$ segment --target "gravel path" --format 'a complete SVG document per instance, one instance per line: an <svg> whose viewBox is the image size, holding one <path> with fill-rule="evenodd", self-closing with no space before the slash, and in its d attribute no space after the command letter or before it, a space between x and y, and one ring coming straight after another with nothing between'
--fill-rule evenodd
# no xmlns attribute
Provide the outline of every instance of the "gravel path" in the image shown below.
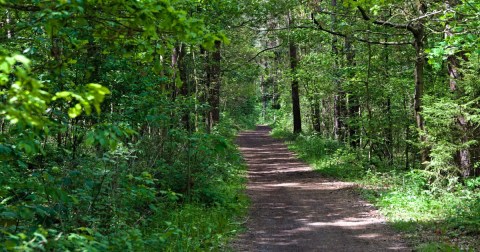
<svg viewBox="0 0 480 252"><path fill-rule="evenodd" d="M371 205L361 200L354 189L354 185L350 183L340 182L325 178L312 171L310 167L296 158L281 141L273 139L269 136L269 128L265 126L258 126L256 130L241 133L237 139L237 143L249 167L247 193L252 202L246 232L233 242L233 250L240 251L411 251L398 235L386 225L385 221Z"/></svg>

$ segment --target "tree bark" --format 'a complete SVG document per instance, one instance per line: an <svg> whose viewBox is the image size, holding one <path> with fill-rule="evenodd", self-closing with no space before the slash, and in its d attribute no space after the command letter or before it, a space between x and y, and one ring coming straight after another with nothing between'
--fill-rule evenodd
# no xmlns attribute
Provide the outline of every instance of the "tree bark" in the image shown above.
<svg viewBox="0 0 480 252"><path fill-rule="evenodd" d="M297 67L298 60L297 55L297 48L292 38L289 44L290 60L290 66L293 76L291 87L292 106L293 118L293 127L294 125L293 133L299 133L302 131L301 122L300 99L299 98L299 85L298 78L295 76Z"/></svg>
<svg viewBox="0 0 480 252"><path fill-rule="evenodd" d="M265 79L265 75L263 72L260 77L261 94L262 98L262 118L264 122L266 119L267 101L267 84ZM264 63L261 64L267 69L267 65L265 61Z"/></svg>
<svg viewBox="0 0 480 252"><path fill-rule="evenodd" d="M215 49L212 53L212 56L209 69L210 72L208 88L209 95L208 96L208 103L210 107L210 111L209 111L207 120L208 124L208 128L211 129L219 122L220 118L220 90L221 84L220 73L221 53L220 48L221 50L221 41L216 40L215 43Z"/></svg>
<svg viewBox="0 0 480 252"><path fill-rule="evenodd" d="M179 51L180 49L178 45L172 49L171 60L171 66L170 66L173 71L173 75L171 79L169 90L170 92L171 90L171 97L174 102L175 100L178 92L177 88L178 90L176 83L178 72Z"/></svg>
<svg viewBox="0 0 480 252"><path fill-rule="evenodd" d="M294 37L289 37L289 45L290 67L292 75L291 92L292 103L293 121L293 133L299 133L302 131L301 120L300 102L299 95L299 83L297 78L296 73L298 62L297 47L293 38ZM293 22L290 13L289 14L288 21L290 26Z"/></svg>
<svg viewBox="0 0 480 252"><path fill-rule="evenodd" d="M360 107L357 95L353 92L349 94L348 105L348 114L350 122L348 126L350 145L355 148L359 146L359 135L358 137L359 127L357 121L358 116L360 111ZM345 40L346 58L348 67L353 68L355 65L355 52L352 45L350 37L346 37ZM352 70L347 77L351 78L355 75Z"/></svg>
<svg viewBox="0 0 480 252"><path fill-rule="evenodd" d="M12 20L11 15L9 10L6 10L6 24L8 28L7 27L7 32L6 36L8 40L9 39L13 38L14 34L13 36L13 29L11 27Z"/></svg>
<svg viewBox="0 0 480 252"><path fill-rule="evenodd" d="M310 110L310 114L309 115L311 124L314 131L318 133L321 133L321 123L320 104L320 100L314 89L312 94L311 92L310 94L310 88L307 82L304 85L305 92L305 96L308 97L308 101Z"/></svg>
<svg viewBox="0 0 480 252"><path fill-rule="evenodd" d="M178 68L178 72L182 85L180 88L180 95L186 98L192 95L191 84L188 77L188 69L187 65L185 47L187 46L184 44L178 45L176 50L178 54L177 63ZM194 129L190 116L190 112L188 108L183 112L182 119L182 123L184 127L188 132L192 132Z"/></svg>
<svg viewBox="0 0 480 252"><path fill-rule="evenodd" d="M415 60L415 65L414 74L415 84L414 107L414 113L417 125L420 132L420 143L426 143L425 128L425 124L424 119L422 115L422 100L424 92L424 67L425 63L424 46L424 41L425 35L424 28L422 24L416 24L412 31L414 36ZM421 161L422 165L426 165L429 160L429 154L428 150L425 145L421 150Z"/></svg>
<svg viewBox="0 0 480 252"><path fill-rule="evenodd" d="M320 133L321 133L321 121L320 106L320 102L318 98L319 97L314 97L311 105L312 109L312 125L315 132Z"/></svg>
<svg viewBox="0 0 480 252"><path fill-rule="evenodd" d="M337 140L345 140L345 128L343 115L345 112L345 94L341 86L339 72L340 62L338 61L339 57L339 51L337 45L338 38L335 34L332 39L332 51L334 59L333 68L334 82L337 90L334 96L334 115L333 122L334 126L333 128L334 138ZM335 25L337 21L336 12L337 4L337 0L331 0L332 11L331 18L332 25L331 30L335 32L336 28Z"/></svg>
<svg viewBox="0 0 480 252"><path fill-rule="evenodd" d="M393 165L394 151L393 131L392 112L391 95L389 91L387 94L386 106L387 125L385 131L385 141L386 145L385 152L385 157L387 158L388 162L389 165ZM384 46L384 74L385 82L389 82L389 53L387 47L388 46ZM386 36L385 41L387 42L387 38Z"/></svg>
<svg viewBox="0 0 480 252"><path fill-rule="evenodd" d="M449 83L450 89L457 97L461 97L463 95L461 90L457 87L457 80L461 80L462 77L458 70L460 66L459 55L450 55L447 60L447 67L449 78ZM468 177L472 175L471 153L468 147L465 147L458 151L457 156L457 165L461 168L461 177ZM460 134L460 142L463 146L468 142L470 138L468 134L469 130L468 127L468 123L463 114L457 115L456 124ZM454 36L449 23L447 22L445 29L445 37L446 39ZM458 1L452 0L445 0L445 6L447 10L458 4Z"/></svg>
<svg viewBox="0 0 480 252"><path fill-rule="evenodd" d="M405 170L408 170L410 167L410 161L409 156L410 150L410 146L409 142L410 138L410 132L409 123L406 123L405 126L405 151L404 149L405 155ZM409 98L407 101L407 97L404 96L403 102L404 110L405 111L407 111L407 105Z"/></svg>

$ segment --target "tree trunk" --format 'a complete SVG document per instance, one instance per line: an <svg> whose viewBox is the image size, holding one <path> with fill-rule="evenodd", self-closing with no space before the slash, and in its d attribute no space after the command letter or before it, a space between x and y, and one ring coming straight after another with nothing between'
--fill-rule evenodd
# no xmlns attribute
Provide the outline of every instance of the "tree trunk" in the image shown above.
<svg viewBox="0 0 480 252"><path fill-rule="evenodd" d="M460 150L459 151L458 156L459 164L461 171L461 175L465 178L473 175L473 171L471 161L471 157L470 150L466 147ZM467 121L463 115L459 115L457 118L457 123L460 128L461 134L461 143L464 144L468 142L469 141L468 132L469 132L468 127Z"/></svg>
<svg viewBox="0 0 480 252"><path fill-rule="evenodd" d="M207 120L208 124L208 128L211 129L219 122L220 118L220 89L221 83L220 74L221 52L220 53L221 45L221 41L216 40L215 43L215 50L213 51L209 69L210 73L208 78L210 82L208 85L208 93L209 91L208 99L208 103L210 107L210 111L209 111Z"/></svg>
<svg viewBox="0 0 480 252"><path fill-rule="evenodd" d="M171 66L170 66L173 72L173 74L170 85L169 91L171 91L171 97L174 102L179 92L177 85L177 77L179 77L180 72L178 64L179 64L180 58L181 48L178 44L173 48L171 56Z"/></svg>
<svg viewBox="0 0 480 252"><path fill-rule="evenodd" d="M199 78L197 72L196 57L194 48L192 47L191 46L193 70L194 90L194 102L195 100L194 111L195 115L194 116L194 124L193 128L197 131L198 131L199 122L198 103L199 105L200 95L200 89Z"/></svg>
<svg viewBox="0 0 480 252"><path fill-rule="evenodd" d="M350 145L355 148L359 146L359 135L358 137L359 127L357 121L360 109L358 98L358 96L353 92L349 94L348 105L348 114L350 122L348 126ZM346 58L348 67L353 68L355 65L355 51L353 50L350 37L346 37L345 40ZM354 75L353 71L350 71L348 75L349 78L352 78Z"/></svg>
<svg viewBox="0 0 480 252"><path fill-rule="evenodd" d="M267 101L267 89L266 85L265 74L262 73L260 77L261 92L262 100L262 120L265 121L266 119ZM264 67L267 68L267 67L265 63Z"/></svg>
<svg viewBox="0 0 480 252"><path fill-rule="evenodd" d="M409 142L410 138L410 132L409 123L405 123L405 151L405 170L408 170L410 167L409 152L410 154L410 146ZM408 101L405 95L403 101L404 111L407 111L407 105L409 98Z"/></svg>
<svg viewBox="0 0 480 252"><path fill-rule="evenodd" d="M11 15L9 10L6 10L6 24L8 28L7 29L7 35L6 33L7 39L9 39L13 38L14 34L13 36L13 31L11 26L12 20Z"/></svg>
<svg viewBox="0 0 480 252"><path fill-rule="evenodd" d="M298 60L297 57L297 48L293 40L291 40L289 45L290 57L290 65L293 76L291 87L292 104L293 114L293 123L294 127L293 132L295 133L299 133L302 131L301 124L300 100L299 97L299 83L297 77L295 76L297 65Z"/></svg>
<svg viewBox="0 0 480 252"><path fill-rule="evenodd" d="M449 77L449 84L451 92L455 93L457 97L461 97L463 95L461 90L458 89L457 84L457 80L460 80L462 77L458 70L460 64L459 59L459 55L450 55L447 60L447 68ZM461 170L461 175L464 177L468 177L472 175L472 171L471 156L469 148L466 147L458 151L457 156L457 164ZM465 145L469 141L468 128L468 124L464 116L461 114L457 116L456 123L460 131L460 140L462 145ZM449 23L447 22L445 29L445 39L454 36ZM448 0L444 2L447 10L459 3L456 1Z"/></svg>
<svg viewBox="0 0 480 252"><path fill-rule="evenodd" d="M302 131L301 122L300 99L299 98L299 84L298 79L296 75L297 66L298 64L297 47L293 38L294 37L289 37L289 45L290 67L292 75L291 91L293 116L293 127L294 125L293 132L295 133L299 133ZM292 19L289 13L289 27L292 23Z"/></svg>
<svg viewBox="0 0 480 252"><path fill-rule="evenodd" d="M320 106L320 102L318 98L319 97L314 97L311 105L312 109L312 125L315 132L320 133L321 133L321 121Z"/></svg>
<svg viewBox="0 0 480 252"><path fill-rule="evenodd" d="M309 115L311 124L314 131L318 133L321 133L321 125L320 104L320 100L314 89L313 91L315 92L311 93L310 92L308 83L305 83L304 86L305 92L305 96L309 98L308 99L310 109L310 113Z"/></svg>
<svg viewBox="0 0 480 252"><path fill-rule="evenodd" d="M199 91L200 96L199 98L200 104L209 104L209 99L211 86L211 62L210 64L211 58L210 53L204 48L200 45L200 53L202 56L205 69L204 70L204 75L202 79L203 81ZM210 132L211 128L210 123L210 111L201 111L204 112L204 121L207 132Z"/></svg>
<svg viewBox="0 0 480 252"><path fill-rule="evenodd" d="M386 146L385 151L385 157L387 158L388 162L389 165L393 165L393 155L394 151L393 136L393 125L392 118L391 99L391 95L389 91L387 94L386 106L387 125L385 135L385 142ZM387 48L387 46L384 46L384 68L385 66L384 72L384 76L385 80L386 84L389 80L389 56ZM385 38L386 43L387 42L388 38Z"/></svg>
<svg viewBox="0 0 480 252"><path fill-rule="evenodd" d="M389 165L393 165L393 154L394 150L393 137L393 130L391 106L391 99L390 95L388 95L386 103L386 108L387 124L385 140L386 146L386 150L385 157L387 158L388 162Z"/></svg>
<svg viewBox="0 0 480 252"><path fill-rule="evenodd" d="M344 126L345 128L343 115L345 112L345 94L343 91L341 86L339 72L340 62L338 61L339 57L339 51L337 45L338 37L334 35L332 39L332 51L334 59L333 68L334 82L337 90L334 96L334 103L333 132L335 140L344 140L345 137ZM333 31L337 30L335 26L337 22L336 14L335 13L337 6L337 0L331 0L332 11L331 18L332 25L331 30Z"/></svg>
<svg viewBox="0 0 480 252"><path fill-rule="evenodd" d="M415 68L414 72L415 84L414 107L414 113L417 125L420 132L420 141L423 145L426 143L425 128L425 124L424 119L422 115L422 100L424 92L424 67L425 63L424 46L425 33L423 24L416 24L413 28L414 42L415 54L416 58L415 61ZM421 163L425 166L429 160L429 153L428 148L425 146L421 148Z"/></svg>
<svg viewBox="0 0 480 252"><path fill-rule="evenodd" d="M365 84L366 102L365 104L367 112L367 116L368 120L366 121L365 134L366 138L364 146L364 148L368 146L368 158L369 162L371 161L372 145L372 141L374 133L373 132L371 124L372 122L372 110L371 106L370 81L371 77L372 61L372 53L371 44L368 44L367 47L368 51L367 62L367 70Z"/></svg>
<svg viewBox="0 0 480 252"><path fill-rule="evenodd" d="M180 95L188 99L189 96L191 96L192 92L187 70L188 70L186 59L186 55L185 50L186 52L185 44L180 44L176 50L178 54L177 63L178 68L178 72L182 85L180 88ZM182 119L182 123L184 127L188 132L192 132L194 129L192 122L191 124L190 112L188 108L183 112Z"/></svg>

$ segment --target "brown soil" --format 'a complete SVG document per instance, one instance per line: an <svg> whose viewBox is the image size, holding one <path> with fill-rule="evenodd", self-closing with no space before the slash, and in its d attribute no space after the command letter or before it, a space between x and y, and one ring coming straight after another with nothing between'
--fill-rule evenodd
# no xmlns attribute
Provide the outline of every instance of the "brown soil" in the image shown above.
<svg viewBox="0 0 480 252"><path fill-rule="evenodd" d="M323 177L295 157L280 140L272 139L269 135L270 128L264 126L258 126L256 130L241 133L237 141L241 151L249 167L247 193L251 200L251 208L246 225L247 231L239 236L233 243L233 249L237 251L391 251L411 251L398 235L387 226L385 221L371 205L360 199L353 184L336 181Z"/></svg>

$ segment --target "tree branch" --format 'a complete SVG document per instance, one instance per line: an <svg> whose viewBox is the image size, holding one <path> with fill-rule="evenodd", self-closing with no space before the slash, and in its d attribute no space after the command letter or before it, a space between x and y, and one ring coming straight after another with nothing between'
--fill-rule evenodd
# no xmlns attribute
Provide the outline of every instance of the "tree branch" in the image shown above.
<svg viewBox="0 0 480 252"><path fill-rule="evenodd" d="M410 24L401 24L393 23L388 21L374 20L372 21L370 17L368 16L366 12L362 7L359 6L357 7L361 14L363 19L367 21L371 21L375 24L389 27L401 29L405 29L409 30L412 28Z"/></svg>
<svg viewBox="0 0 480 252"><path fill-rule="evenodd" d="M260 51L254 56L247 61L248 62L250 62L255 59L262 53L266 51L272 50L278 48L282 46L284 44L279 44L279 45L272 47L266 48Z"/></svg>
<svg viewBox="0 0 480 252"><path fill-rule="evenodd" d="M238 24L233 25L229 26L229 28L234 29L245 27L247 25L251 23L259 22L259 19L248 19L250 20L245 20L241 22Z"/></svg>
<svg viewBox="0 0 480 252"><path fill-rule="evenodd" d="M32 5L22 5L10 4L0 3L0 7L9 9L13 9L23 11L27 11L34 12L39 11L42 9L38 6Z"/></svg>
<svg viewBox="0 0 480 252"><path fill-rule="evenodd" d="M267 48L266 48L260 51L254 56L245 62L245 63L249 63L254 60L261 54L266 51L272 50L280 47L283 46L283 43L276 46ZM233 67L229 69L222 69L222 72L229 72L234 71L238 69L244 65L241 64ZM258 65L258 62L257 63Z"/></svg>
<svg viewBox="0 0 480 252"><path fill-rule="evenodd" d="M358 19L358 17L356 16L354 16L346 14L340 14L332 11L316 10L316 13L318 13L332 15L341 16L339 17L353 18Z"/></svg>
<svg viewBox="0 0 480 252"><path fill-rule="evenodd" d="M442 10L438 10L440 11L430 12L432 13L427 13L419 17L413 19L409 21L409 23L419 20L420 20L427 17L436 15L437 14L443 13L444 11Z"/></svg>
<svg viewBox="0 0 480 252"><path fill-rule="evenodd" d="M342 37L349 37L355 40L366 43L371 44L375 44L393 46L406 45L410 45L413 43L411 42L390 42L376 41L372 41L356 37L357 36L349 36L345 34L338 32L333 31L325 28L316 20L313 13L311 15L313 21L316 25L318 30L324 31L333 35L339 36ZM305 28L314 28L316 27L302 27Z"/></svg>

